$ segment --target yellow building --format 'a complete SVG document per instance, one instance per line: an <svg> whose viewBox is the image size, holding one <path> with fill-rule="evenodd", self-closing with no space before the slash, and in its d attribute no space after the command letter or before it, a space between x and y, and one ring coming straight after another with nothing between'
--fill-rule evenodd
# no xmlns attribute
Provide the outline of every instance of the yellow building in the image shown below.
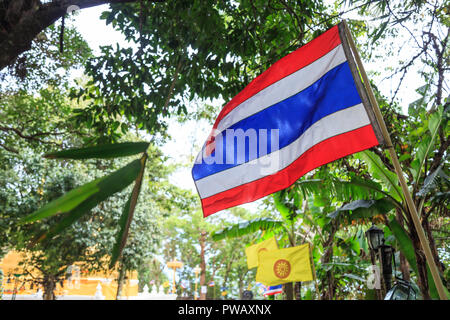
<svg viewBox="0 0 450 320"><path fill-rule="evenodd" d="M57 283L55 294L58 296L66 296L66 299L70 299L70 296L79 296L94 297L100 282L102 293L106 300L115 300L117 291L117 284L118 272L114 271L108 274L104 273L89 273L85 270L80 270L76 263L72 269L72 276L70 280L64 280L61 287L61 283ZM31 275L26 273L19 265L25 254L14 251L10 251L0 262L0 268L3 272L4 276L2 285L3 289L3 294L10 295L16 292L16 295L31 295L36 293L38 289L33 283L33 277L38 278L42 275L36 270L30 271ZM138 295L138 283L137 272L134 271L127 274L127 279L123 287L122 294L123 300Z"/></svg>

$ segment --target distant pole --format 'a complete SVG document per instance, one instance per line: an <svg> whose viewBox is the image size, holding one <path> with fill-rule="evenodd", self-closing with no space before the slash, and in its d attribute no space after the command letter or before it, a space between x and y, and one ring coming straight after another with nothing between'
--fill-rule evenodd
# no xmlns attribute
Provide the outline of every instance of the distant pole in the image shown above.
<svg viewBox="0 0 450 320"><path fill-rule="evenodd" d="M343 24L347 40L351 48L363 80L366 91L386 143L397 175L412 219L428 264L441 300L448 300L436 265L427 239L419 219L419 216L405 180L400 164L385 123L371 86L355 44L347 24L345 20L343 20Z"/></svg>

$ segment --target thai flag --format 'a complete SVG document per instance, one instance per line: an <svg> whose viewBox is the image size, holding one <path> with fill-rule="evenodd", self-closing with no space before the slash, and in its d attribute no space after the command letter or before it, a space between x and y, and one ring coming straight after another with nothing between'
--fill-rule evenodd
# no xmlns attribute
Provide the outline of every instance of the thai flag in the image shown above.
<svg viewBox="0 0 450 320"><path fill-rule="evenodd" d="M268 296L277 294L282 293L282 285L278 285L276 286L271 286L267 287L263 294L264 296Z"/></svg>
<svg viewBox="0 0 450 320"><path fill-rule="evenodd" d="M211 287L215 286L215 285L214 281L210 281L208 285Z"/></svg>
<svg viewBox="0 0 450 320"><path fill-rule="evenodd" d="M341 24L339 24L277 62L250 83L222 109L216 120L210 135L196 159L192 171L193 178L202 203L204 217L224 209L250 202L288 187L305 174L318 167L346 156L375 146L383 142L378 133L379 127L375 120L355 67Z"/></svg>

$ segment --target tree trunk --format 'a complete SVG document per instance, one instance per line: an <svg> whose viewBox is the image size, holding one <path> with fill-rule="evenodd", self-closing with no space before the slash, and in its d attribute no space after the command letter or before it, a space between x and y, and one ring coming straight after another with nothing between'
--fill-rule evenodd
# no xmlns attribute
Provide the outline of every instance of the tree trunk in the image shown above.
<svg viewBox="0 0 450 320"><path fill-rule="evenodd" d="M431 298L429 294L429 288L427 274L427 264L425 256L422 250L421 244L415 229L410 227L410 234L413 246L416 260L418 273L417 275L418 283L417 283L421 292L422 296L424 300L430 300Z"/></svg>
<svg viewBox="0 0 450 320"><path fill-rule="evenodd" d="M302 300L301 293L301 282L295 282L294 287L294 291L295 299L298 300Z"/></svg>
<svg viewBox="0 0 450 320"><path fill-rule="evenodd" d="M292 283L285 283L283 286L283 291L285 295L285 300L294 300L293 290L293 286Z"/></svg>
<svg viewBox="0 0 450 320"><path fill-rule="evenodd" d="M243 280L243 279L239 278L238 280L239 292L239 296L241 300L243 297L243 290L244 292L243 287L244 287Z"/></svg>
<svg viewBox="0 0 450 320"><path fill-rule="evenodd" d="M120 300L119 299L122 295L124 279L125 279L125 274L126 272L124 267L122 263L121 262L119 266L119 270L118 285L116 295L116 300Z"/></svg>
<svg viewBox="0 0 450 320"><path fill-rule="evenodd" d="M402 278L407 281L411 280L410 279L410 274L408 261L402 252L401 251L399 255L400 263L400 270L402 274ZM403 227L404 227L404 219L401 211L397 207L396 212L396 219L399 224Z"/></svg>
<svg viewBox="0 0 450 320"><path fill-rule="evenodd" d="M43 281L44 292L43 295L43 300L55 300L56 278L52 275L45 275Z"/></svg>
<svg viewBox="0 0 450 320"><path fill-rule="evenodd" d="M42 3L38 0L13 0L8 2L2 1L2 11L0 17L0 48L2 48L2 53L0 56L0 70L9 65L11 65L20 54L30 49L32 42L36 37L40 33L65 15L69 11L73 9L81 9L109 3L120 3L135 2L138 0L55 0L46 3ZM160 2L164 0L151 0L151 2Z"/></svg>
<svg viewBox="0 0 450 320"><path fill-rule="evenodd" d="M226 286L227 284L228 278L230 273L233 259L230 259L230 260L227 265L225 272L224 278L223 279L223 283L222 287L224 288L228 287ZM233 258L233 255L232 256Z"/></svg>
<svg viewBox="0 0 450 320"><path fill-rule="evenodd" d="M326 274L326 281L322 281L322 288L323 292L320 300L332 300L334 296L335 288L334 278L333 274L330 269ZM323 246L326 249L321 259L321 265L332 262L333 250L334 236L337 230L337 225L332 225L330 233L326 242Z"/></svg>
<svg viewBox="0 0 450 320"><path fill-rule="evenodd" d="M405 256L400 252L399 256L400 260L400 269L402 274L402 278L407 281L410 281L410 267L408 262Z"/></svg>
<svg viewBox="0 0 450 320"><path fill-rule="evenodd" d="M443 273L443 270L441 261L440 261L436 245L436 243L432 234L431 227L429 222L428 217L423 217L422 221L422 225L427 236L432 254L436 264L440 273Z"/></svg>

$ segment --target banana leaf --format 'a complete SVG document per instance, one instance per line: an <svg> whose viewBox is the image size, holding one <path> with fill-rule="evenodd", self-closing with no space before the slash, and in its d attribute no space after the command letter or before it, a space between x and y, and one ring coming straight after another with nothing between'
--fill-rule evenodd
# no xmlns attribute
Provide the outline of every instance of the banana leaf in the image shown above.
<svg viewBox="0 0 450 320"><path fill-rule="evenodd" d="M83 216L100 203L112 195L122 190L135 181L141 171L142 165L141 160L137 159L124 167L114 172L109 175L98 180L96 184L99 190L64 215L63 219L55 226L51 227L49 231L39 235L33 239L29 246L32 246L45 239L50 239L74 223Z"/></svg>
<svg viewBox="0 0 450 320"><path fill-rule="evenodd" d="M96 180L79 187L70 191L61 197L49 203L40 209L20 220L20 224L32 222L46 218L51 216L69 211L77 206L95 193L99 191L97 184L100 181Z"/></svg>
<svg viewBox="0 0 450 320"><path fill-rule="evenodd" d="M293 224L295 220L296 214L293 209L289 208L283 200L283 197L284 193L280 191L281 192L274 193L273 196L275 206L277 210L278 210L285 221L290 224Z"/></svg>
<svg viewBox="0 0 450 320"><path fill-rule="evenodd" d="M258 218L240 223L228 227L220 231L211 233L211 236L214 241L219 241L226 238L231 238L238 237L255 232L259 230L274 230L283 227L283 221L279 221L267 218Z"/></svg>
<svg viewBox="0 0 450 320"><path fill-rule="evenodd" d="M116 238L116 242L113 249L110 262L110 268L112 268L120 256L126 243L131 223L134 213L137 202L140 192L145 169L145 165L147 158L147 154L145 154L141 159L142 166L139 175L136 180L134 187L126 204L124 207L119 223L120 227L119 233L118 233Z"/></svg>
<svg viewBox="0 0 450 320"><path fill-rule="evenodd" d="M411 171L414 177L416 185L419 181L422 169L428 157L429 153L433 148L435 139L438 133L438 130L442 120L443 114L442 108L439 108L437 111L430 115L428 122L428 128L431 135L427 135L423 137L421 142L420 142L416 152L415 157L411 164Z"/></svg>
<svg viewBox="0 0 450 320"><path fill-rule="evenodd" d="M332 213L328 214L328 217L332 219L337 219L341 223L350 223L354 220L369 218L381 214L386 214L395 207L391 200L387 198L384 198L376 200L357 200L350 203L346 204Z"/></svg>
<svg viewBox="0 0 450 320"><path fill-rule="evenodd" d="M73 159L77 160L98 158L105 159L129 156L137 154L144 152L148 149L149 143L145 142L127 142L121 143L104 145L82 148L78 148L65 150L58 152L47 154L43 157L51 159Z"/></svg>
<svg viewBox="0 0 450 320"><path fill-rule="evenodd" d="M439 167L425 178L424 181L423 185L417 193L418 197L424 197L432 191L437 189L440 185L446 184L449 185L450 179L445 173L443 169L444 162Z"/></svg>
<svg viewBox="0 0 450 320"><path fill-rule="evenodd" d="M403 195L401 190L398 184L398 178L396 174L386 169L383 163L379 157L374 153L370 151L366 150L353 155L358 159L363 160L367 164L369 171L374 178L380 181L387 190L388 194L392 197L397 201L401 203L403 200Z"/></svg>

